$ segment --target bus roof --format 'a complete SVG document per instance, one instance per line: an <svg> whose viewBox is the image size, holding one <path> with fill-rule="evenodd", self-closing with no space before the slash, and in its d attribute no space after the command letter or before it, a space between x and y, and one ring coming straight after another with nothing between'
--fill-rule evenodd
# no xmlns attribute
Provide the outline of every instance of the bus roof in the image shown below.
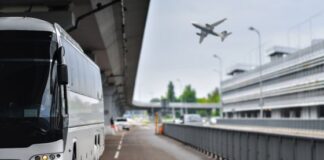
<svg viewBox="0 0 324 160"><path fill-rule="evenodd" d="M54 26L50 23L39 19L27 17L0 17L0 30L18 30L37 31L42 31L55 32Z"/></svg>

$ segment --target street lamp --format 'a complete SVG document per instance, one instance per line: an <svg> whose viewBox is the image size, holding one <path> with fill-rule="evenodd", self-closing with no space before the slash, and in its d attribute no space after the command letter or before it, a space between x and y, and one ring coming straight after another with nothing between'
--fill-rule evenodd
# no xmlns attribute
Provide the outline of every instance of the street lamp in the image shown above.
<svg viewBox="0 0 324 160"><path fill-rule="evenodd" d="M220 104L220 114L223 119L223 105L222 90L222 71L223 63L222 58L215 54L212 56L215 58L219 61L219 88Z"/></svg>
<svg viewBox="0 0 324 160"><path fill-rule="evenodd" d="M181 105L184 109L185 110L185 114L189 114L188 113L187 107L186 109L183 105L185 103L183 101L183 97L180 98ZM180 79L177 79L177 81L182 89L184 90L184 88ZM180 94L181 94L181 88L180 90ZM181 96L182 95L180 95L180 96Z"/></svg>
<svg viewBox="0 0 324 160"><path fill-rule="evenodd" d="M151 112L152 120L154 120L154 109L152 105L151 110L152 114ZM154 96L154 92L151 91L150 94L153 100Z"/></svg>
<svg viewBox="0 0 324 160"><path fill-rule="evenodd" d="M249 27L249 31L250 30L256 33L257 33L258 37L259 45L259 82L260 94L259 101L260 113L260 117L263 118L263 91L262 74L262 61L261 44L261 35L259 31L260 30L258 30L253 27Z"/></svg>

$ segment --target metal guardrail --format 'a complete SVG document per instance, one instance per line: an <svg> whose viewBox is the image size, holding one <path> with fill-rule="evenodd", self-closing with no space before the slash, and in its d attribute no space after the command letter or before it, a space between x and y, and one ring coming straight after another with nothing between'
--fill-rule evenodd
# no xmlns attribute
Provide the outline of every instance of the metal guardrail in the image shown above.
<svg viewBox="0 0 324 160"><path fill-rule="evenodd" d="M220 106L220 104L218 103L200 103L180 102L172 102L168 104L167 108L180 108L197 109L208 109L219 108ZM135 107L152 108L162 108L162 106L161 102L147 102L133 101L133 105L137 106Z"/></svg>
<svg viewBox="0 0 324 160"><path fill-rule="evenodd" d="M311 138L303 137L299 137L284 135L261 133L216 128L195 126L172 124L164 124L164 133L165 135L180 141L210 155L219 160L296 160L322 160L324 156L324 139Z"/></svg>
<svg viewBox="0 0 324 160"><path fill-rule="evenodd" d="M313 130L324 130L324 119L313 119L315 120L309 119L217 119L217 124L225 125L254 126L267 127L286 128L298 129Z"/></svg>

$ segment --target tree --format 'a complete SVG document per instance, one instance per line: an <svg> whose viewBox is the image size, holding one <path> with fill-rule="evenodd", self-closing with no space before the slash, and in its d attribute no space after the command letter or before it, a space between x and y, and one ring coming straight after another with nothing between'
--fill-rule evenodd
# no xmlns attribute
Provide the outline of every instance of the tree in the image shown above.
<svg viewBox="0 0 324 160"><path fill-rule="evenodd" d="M174 90L174 86L172 81L170 81L168 85L168 86L167 90L168 88L166 95L166 99L170 102L175 102L176 100L175 91Z"/></svg>
<svg viewBox="0 0 324 160"><path fill-rule="evenodd" d="M162 101L158 98L153 98L149 101L152 102L160 102Z"/></svg>
<svg viewBox="0 0 324 160"><path fill-rule="evenodd" d="M206 103L209 103L208 99L204 97L202 98L197 98L197 103L204 103L202 104Z"/></svg>
<svg viewBox="0 0 324 160"><path fill-rule="evenodd" d="M220 110L218 109L214 110L213 110L211 114L211 116L216 117L220 116Z"/></svg>
<svg viewBox="0 0 324 160"><path fill-rule="evenodd" d="M220 101L220 97L218 88L215 88L212 92L208 94L207 99L209 103L219 103Z"/></svg>
<svg viewBox="0 0 324 160"><path fill-rule="evenodd" d="M196 102L197 100L196 95L196 91L190 86L192 85L187 85L184 90L180 98L183 102Z"/></svg>
<svg viewBox="0 0 324 160"><path fill-rule="evenodd" d="M201 117L205 117L209 116L207 110L205 110L199 109L201 110L197 110L196 113L200 115Z"/></svg>

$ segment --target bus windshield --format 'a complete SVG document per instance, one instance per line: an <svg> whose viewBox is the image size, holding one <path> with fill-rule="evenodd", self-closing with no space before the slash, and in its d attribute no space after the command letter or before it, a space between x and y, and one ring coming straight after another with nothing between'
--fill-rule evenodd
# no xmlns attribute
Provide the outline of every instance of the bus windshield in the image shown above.
<svg viewBox="0 0 324 160"><path fill-rule="evenodd" d="M51 65L51 57L54 51L52 37L53 33L45 32L21 31L0 31L0 89L0 126L1 134L0 139L3 143L0 144L0 148L7 147L26 147L35 143L43 143L57 138L51 134L51 124L50 122L53 117L52 99L53 97L50 92L50 82L49 78ZM8 138L14 136L15 141L5 142Z"/></svg>
<svg viewBox="0 0 324 160"><path fill-rule="evenodd" d="M46 113L46 108L44 102L42 105L43 97L44 97L46 101L46 95L43 94L45 93L49 94L47 90L45 91L48 75L49 67L49 63L39 62L32 62L27 60L23 62L15 61L4 61L0 59L0 74L1 72L0 81L0 118L23 118L44 117L48 117L50 113Z"/></svg>

